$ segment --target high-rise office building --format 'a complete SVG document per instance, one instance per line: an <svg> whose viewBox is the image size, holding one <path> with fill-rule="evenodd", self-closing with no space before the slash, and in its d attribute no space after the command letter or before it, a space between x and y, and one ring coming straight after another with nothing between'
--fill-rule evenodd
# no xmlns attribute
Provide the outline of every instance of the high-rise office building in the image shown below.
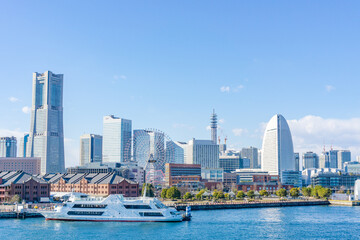
<svg viewBox="0 0 360 240"><path fill-rule="evenodd" d="M320 156L319 157L319 168L330 168L329 152L322 152Z"/></svg>
<svg viewBox="0 0 360 240"><path fill-rule="evenodd" d="M315 153L311 152L307 152L303 154L303 167L304 169L315 168L319 168L319 156Z"/></svg>
<svg viewBox="0 0 360 240"><path fill-rule="evenodd" d="M13 158L15 158L17 155L17 141L15 137L0 137L0 157Z"/></svg>
<svg viewBox="0 0 360 240"><path fill-rule="evenodd" d="M132 121L130 120L119 118L112 115L108 116L105 116L103 120L103 157L102 162L123 162L131 160L131 149L132 127Z"/></svg>
<svg viewBox="0 0 360 240"><path fill-rule="evenodd" d="M348 150L341 150L339 151L338 152L337 158L338 164L338 168L340 169L344 169L344 165L346 162L350 162L351 160L351 152Z"/></svg>
<svg viewBox="0 0 360 240"><path fill-rule="evenodd" d="M329 158L330 164L329 162L330 166L328 167L333 168L338 168L338 150L330 150L329 153Z"/></svg>
<svg viewBox="0 0 360 240"><path fill-rule="evenodd" d="M279 175L281 178L281 171L295 171L295 160L294 155L292 138L290 130L286 120L282 115L278 114L273 116L267 125L264 136L263 140L262 151L262 170L269 172L270 175Z"/></svg>
<svg viewBox="0 0 360 240"><path fill-rule="evenodd" d="M50 71L46 71L45 73L33 73L33 93L31 115L31 124L27 147L26 146L27 157L41 157L41 174L50 173L65 172L64 146L63 123L63 74L55 74Z"/></svg>
<svg viewBox="0 0 360 240"><path fill-rule="evenodd" d="M299 171L300 169L300 165L299 167L300 163L300 157L299 153L294 153L295 163L295 171Z"/></svg>
<svg viewBox="0 0 360 240"><path fill-rule="evenodd" d="M242 148L241 153L241 158L245 158L250 160L250 167L251 169L255 168L259 168L260 166L258 164L258 149L254 147L251 147L247 148Z"/></svg>
<svg viewBox="0 0 360 240"><path fill-rule="evenodd" d="M30 134L25 134L23 138L22 136L20 139L19 146L19 157L23 157L22 158L26 157L26 149L28 141L29 135Z"/></svg>
<svg viewBox="0 0 360 240"><path fill-rule="evenodd" d="M215 144L214 143L213 141L205 140L197 140L193 138L193 139L188 142L187 153L187 155L185 159L185 163L188 164L200 164L202 168L218 168L219 166L219 145Z"/></svg>
<svg viewBox="0 0 360 240"><path fill-rule="evenodd" d="M338 168L338 150L329 150L331 151L326 151L322 152L322 153L319 157L319 167L322 168Z"/></svg>
<svg viewBox="0 0 360 240"><path fill-rule="evenodd" d="M167 141L166 144L166 162L169 163L184 164L186 153L187 145L188 144L184 142L172 141Z"/></svg>
<svg viewBox="0 0 360 240"><path fill-rule="evenodd" d="M80 166L85 166L85 165L90 163L97 162L101 163L102 161L102 136L93 134L85 134L80 137Z"/></svg>

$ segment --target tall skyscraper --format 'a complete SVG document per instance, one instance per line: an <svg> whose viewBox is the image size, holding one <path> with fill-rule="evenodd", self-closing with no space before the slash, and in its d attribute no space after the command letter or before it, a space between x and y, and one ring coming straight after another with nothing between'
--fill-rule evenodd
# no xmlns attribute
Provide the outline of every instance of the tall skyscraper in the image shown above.
<svg viewBox="0 0 360 240"><path fill-rule="evenodd" d="M292 138L290 130L286 120L282 115L278 114L271 118L266 128L263 140L262 151L262 170L269 172L269 174L273 175L277 175L281 176L282 171L295 171L295 160L294 155Z"/></svg>
<svg viewBox="0 0 360 240"><path fill-rule="evenodd" d="M173 163L180 164L184 164L186 154L187 144L188 143L183 142L173 141L167 141L166 144L166 163Z"/></svg>
<svg viewBox="0 0 360 240"><path fill-rule="evenodd" d="M330 150L329 153L330 168L338 168L338 150Z"/></svg>
<svg viewBox="0 0 360 240"><path fill-rule="evenodd" d="M24 137L21 138L19 144L19 157L23 157L22 158L26 157L26 149L28 141L29 135L30 134L25 134Z"/></svg>
<svg viewBox="0 0 360 240"><path fill-rule="evenodd" d="M187 150L187 154L185 159L185 163L188 164L200 164L202 168L218 168L219 166L219 145L213 143L213 141L205 140L197 140L193 138L193 139L188 142Z"/></svg>
<svg viewBox="0 0 360 240"><path fill-rule="evenodd" d="M329 152L322 152L322 153L319 157L319 168L328 168L330 167Z"/></svg>
<svg viewBox="0 0 360 240"><path fill-rule="evenodd" d="M300 157L299 153L294 153L295 163L295 171L299 171L300 169Z"/></svg>
<svg viewBox="0 0 360 240"><path fill-rule="evenodd" d="M15 137L0 137L0 157L13 158L15 158L17 155L17 141Z"/></svg>
<svg viewBox="0 0 360 240"><path fill-rule="evenodd" d="M45 73L33 73L33 92L31 116L31 124L27 148L26 146L27 157L41 157L41 174L50 173L65 172L64 147L63 122L63 74L55 74L50 71L46 71Z"/></svg>
<svg viewBox="0 0 360 240"><path fill-rule="evenodd" d="M211 139L213 143L213 144L217 144L217 113L216 115L215 110L213 110L213 114L211 116L210 121L211 135Z"/></svg>
<svg viewBox="0 0 360 240"><path fill-rule="evenodd" d="M245 158L250 160L250 167L251 169L255 168L259 168L260 166L258 164L258 149L254 147L251 147L247 148L242 148L241 153L241 158Z"/></svg>
<svg viewBox="0 0 360 240"><path fill-rule="evenodd" d="M307 152L303 154L303 167L304 169L315 168L319 168L319 158L317 154L312 152Z"/></svg>
<svg viewBox="0 0 360 240"><path fill-rule="evenodd" d="M351 160L351 152L348 150L341 150L339 151L338 152L337 160L338 162L338 168L340 169L344 169L344 165L346 162L350 162Z"/></svg>
<svg viewBox="0 0 360 240"><path fill-rule="evenodd" d="M132 121L130 120L119 118L112 115L108 116L105 116L103 120L103 163L110 162L121 162L130 161L131 157L131 149L132 127Z"/></svg>
<svg viewBox="0 0 360 240"><path fill-rule="evenodd" d="M80 137L80 165L83 166L89 163L97 162L101 163L102 161L102 136L93 134L85 134Z"/></svg>

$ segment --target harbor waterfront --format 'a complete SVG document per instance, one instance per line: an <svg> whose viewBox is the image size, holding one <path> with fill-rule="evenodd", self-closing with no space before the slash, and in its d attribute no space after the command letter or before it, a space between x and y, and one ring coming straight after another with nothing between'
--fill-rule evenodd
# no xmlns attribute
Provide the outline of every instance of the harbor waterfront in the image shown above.
<svg viewBox="0 0 360 240"><path fill-rule="evenodd" d="M47 239L51 236L53 240L62 239L117 239L213 239L217 238L222 239L315 239L358 239L360 234L360 208L356 207L330 206L315 206L280 208L263 208L208 211L194 211L192 222L168 223L114 223L46 221L41 218L31 218L23 220L11 219L0 219L0 239Z"/></svg>

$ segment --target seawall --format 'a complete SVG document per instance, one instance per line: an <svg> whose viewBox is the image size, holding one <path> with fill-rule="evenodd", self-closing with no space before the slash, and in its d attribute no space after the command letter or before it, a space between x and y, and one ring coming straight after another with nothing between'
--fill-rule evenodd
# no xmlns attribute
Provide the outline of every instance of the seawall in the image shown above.
<svg viewBox="0 0 360 240"><path fill-rule="evenodd" d="M252 208L256 208L279 207L284 207L305 206L328 205L331 203L329 201L315 200L313 201L284 201L262 202L254 202L232 203L219 203L197 204L191 204L190 202L189 206L191 206L191 210L208 210L227 209L231 209ZM187 205L189 204L174 204L172 205L167 205L173 207L174 207L178 210L181 211L185 210Z"/></svg>

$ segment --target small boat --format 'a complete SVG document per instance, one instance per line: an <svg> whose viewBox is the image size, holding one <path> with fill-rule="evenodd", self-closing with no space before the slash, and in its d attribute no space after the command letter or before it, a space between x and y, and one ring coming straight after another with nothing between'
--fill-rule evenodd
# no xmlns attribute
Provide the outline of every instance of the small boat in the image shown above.
<svg viewBox="0 0 360 240"><path fill-rule="evenodd" d="M125 198L121 194L111 195L105 198L84 196L80 197L72 194L67 202L51 211L38 211L44 216L46 220L73 221L115 222L178 222L183 221L184 217L176 209L165 206L161 201L156 198L149 197Z"/></svg>

